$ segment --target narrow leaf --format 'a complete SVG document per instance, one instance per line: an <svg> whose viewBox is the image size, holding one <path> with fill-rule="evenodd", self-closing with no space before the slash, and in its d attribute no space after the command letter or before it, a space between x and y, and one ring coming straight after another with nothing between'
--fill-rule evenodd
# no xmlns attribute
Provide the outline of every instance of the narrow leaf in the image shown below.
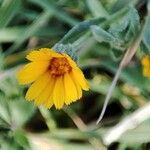
<svg viewBox="0 0 150 150"><path fill-rule="evenodd" d="M7 1L3 1L4 5L3 3L2 6L0 9L0 28L4 27L8 24L18 11L20 7L20 2L22 1L18 0L8 0L10 1L5 2Z"/></svg>
<svg viewBox="0 0 150 150"><path fill-rule="evenodd" d="M104 7L99 0L87 0L87 2L88 6L92 13L95 17L101 17L104 18L102 17L107 18L109 15L107 11L106 11Z"/></svg>

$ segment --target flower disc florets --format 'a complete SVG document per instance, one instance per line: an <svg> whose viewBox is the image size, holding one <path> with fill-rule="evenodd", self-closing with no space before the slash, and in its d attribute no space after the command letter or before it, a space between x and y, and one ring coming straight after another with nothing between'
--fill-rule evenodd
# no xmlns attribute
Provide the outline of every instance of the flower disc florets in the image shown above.
<svg viewBox="0 0 150 150"><path fill-rule="evenodd" d="M57 58L55 57L51 59L49 68L50 72L51 73L53 77L58 77L64 75L66 73L70 73L72 69L72 68L69 63L67 59L65 58Z"/></svg>

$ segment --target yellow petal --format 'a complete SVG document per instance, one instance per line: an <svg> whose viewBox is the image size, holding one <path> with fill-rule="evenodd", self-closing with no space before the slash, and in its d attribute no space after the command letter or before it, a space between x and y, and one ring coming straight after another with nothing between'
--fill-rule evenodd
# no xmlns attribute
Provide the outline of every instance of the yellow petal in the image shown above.
<svg viewBox="0 0 150 150"><path fill-rule="evenodd" d="M40 48L42 49L31 51L26 57L27 59L31 61L47 61L51 59L53 57L58 57L62 55L57 53L53 50L48 48Z"/></svg>
<svg viewBox="0 0 150 150"><path fill-rule="evenodd" d="M143 75L146 77L150 77L150 67L144 67L143 71Z"/></svg>
<svg viewBox="0 0 150 150"><path fill-rule="evenodd" d="M78 82L74 76L74 75L71 71L70 75L76 87L77 91L77 95L78 95L77 99L80 99L82 96L82 91L81 87Z"/></svg>
<svg viewBox="0 0 150 150"><path fill-rule="evenodd" d="M51 97L47 100L49 101L47 101L43 104L46 108L50 109L53 105L54 104L52 98Z"/></svg>
<svg viewBox="0 0 150 150"><path fill-rule="evenodd" d="M36 105L39 105L44 104L42 105L48 104L46 105L50 104L49 105L51 104L51 106L53 102L52 101L50 98L52 94L53 89L54 87L53 86L55 81L49 73L49 81L48 81L46 86L42 92L36 99L35 101ZM49 102L50 99L51 102Z"/></svg>
<svg viewBox="0 0 150 150"><path fill-rule="evenodd" d="M64 80L65 94L65 102L67 105L74 101L76 101L78 99L78 95L76 87L74 83L69 74L65 74L64 76Z"/></svg>
<svg viewBox="0 0 150 150"><path fill-rule="evenodd" d="M88 89L89 91L89 85L82 72L79 68L76 68L72 70L72 72L75 78L78 83L82 88L82 89L87 91Z"/></svg>
<svg viewBox="0 0 150 150"><path fill-rule="evenodd" d="M54 78L50 84L50 88L52 88L48 91L50 91L50 94L47 100L43 102L43 104L47 109L48 107L48 109L52 107L54 103L53 100L52 95L53 97L52 93L53 95L53 92L56 81Z"/></svg>
<svg viewBox="0 0 150 150"><path fill-rule="evenodd" d="M64 53L63 52L63 56L65 56L69 62L71 66L73 69L73 73L78 82L82 88L82 89L87 90L89 90L89 85L82 72L78 67L76 63L72 60L70 56Z"/></svg>
<svg viewBox="0 0 150 150"><path fill-rule="evenodd" d="M144 58L143 56L142 63L145 67L146 66L150 66L150 56L145 56Z"/></svg>
<svg viewBox="0 0 150 150"><path fill-rule="evenodd" d="M39 96L42 92L50 80L51 78L50 79L50 74L47 72L45 73L34 82L28 90L26 94L26 97L24 97L28 100L32 100Z"/></svg>
<svg viewBox="0 0 150 150"><path fill-rule="evenodd" d="M142 60L143 70L143 75L146 77L150 77L150 56L149 55L145 55L147 56L144 56Z"/></svg>
<svg viewBox="0 0 150 150"><path fill-rule="evenodd" d="M33 62L29 63L26 65L18 72L17 77L20 84L26 84L30 83L34 81L45 72L46 72L46 69L47 71L49 65L49 61L42 61L38 62Z"/></svg>
<svg viewBox="0 0 150 150"><path fill-rule="evenodd" d="M61 76L57 78L56 77L56 82L54 88L52 97L54 105L55 105L56 109L59 109L63 107L65 99L65 94L64 90L63 77Z"/></svg>

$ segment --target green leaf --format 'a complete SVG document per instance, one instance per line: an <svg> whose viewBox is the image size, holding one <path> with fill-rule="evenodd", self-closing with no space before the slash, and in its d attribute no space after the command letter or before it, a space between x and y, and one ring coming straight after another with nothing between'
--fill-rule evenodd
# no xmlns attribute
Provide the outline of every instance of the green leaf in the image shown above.
<svg viewBox="0 0 150 150"><path fill-rule="evenodd" d="M2 7L0 7L0 28L5 27L11 20L19 10L21 2L20 0L6 0L8 1L3 1Z"/></svg>
<svg viewBox="0 0 150 150"><path fill-rule="evenodd" d="M20 127L26 123L26 121L28 121L33 114L35 109L34 110L34 106L30 103L26 101L22 98L21 98L17 100L9 99L4 96L0 95L0 121L1 125L4 125L4 127L9 127L10 124L12 128L15 128Z"/></svg>
<svg viewBox="0 0 150 150"><path fill-rule="evenodd" d="M137 10L133 7L131 7L128 13L127 17L129 21L129 28L126 35L125 39L127 42L127 40L131 38L129 37L135 36L138 31L139 31L140 27L140 21L139 16Z"/></svg>
<svg viewBox="0 0 150 150"><path fill-rule="evenodd" d="M80 140L87 140L87 139L95 137L96 138L101 138L101 133L93 132L91 131L87 132L89 131L85 131L83 132L77 129L68 128L66 129L58 129L53 131L50 136L53 138L56 138L66 140L72 139L77 140L77 139Z"/></svg>
<svg viewBox="0 0 150 150"><path fill-rule="evenodd" d="M150 54L150 15L148 15L147 19L146 17L146 22L144 28L143 42L147 49L149 53L147 54Z"/></svg>
<svg viewBox="0 0 150 150"><path fill-rule="evenodd" d="M132 4L134 0L117 0L115 4L113 5L112 9L111 9L113 13L117 12L118 11L126 6L128 6L131 2Z"/></svg>
<svg viewBox="0 0 150 150"><path fill-rule="evenodd" d="M26 39L32 36L33 36L34 33L37 32L42 25L45 24L45 23L50 16L51 16L53 15L48 12L42 12L44 13L40 13L42 14L36 18L33 23L29 26L28 25L28 29L26 29L26 32L23 32L21 37L18 37L15 43L7 50L5 54L7 55L15 51Z"/></svg>
<svg viewBox="0 0 150 150"><path fill-rule="evenodd" d="M35 110L35 108L32 103L27 102L24 98L21 98L17 100L10 100L9 102L9 106L10 110L13 123L15 128L18 127L20 127L24 125L30 118L33 114Z"/></svg>
<svg viewBox="0 0 150 150"><path fill-rule="evenodd" d="M127 27L129 23L127 19L124 17L119 20L111 24L109 30L108 30L115 38L122 39L124 38L124 34L123 36L125 30Z"/></svg>
<svg viewBox="0 0 150 150"><path fill-rule="evenodd" d="M134 7L130 6L129 9L128 13L122 18L118 20L110 25L109 32L116 38L122 40L120 41L125 41L122 43L126 43L125 44L131 41L131 39L133 39L137 32L138 30L139 32L140 26L140 21L139 16L137 11Z"/></svg>
<svg viewBox="0 0 150 150"><path fill-rule="evenodd" d="M109 52L110 52L110 55L114 61L118 61L122 59L123 52L124 51L116 48L111 48Z"/></svg>
<svg viewBox="0 0 150 150"><path fill-rule="evenodd" d="M110 15L108 13L103 6L100 1L96 0L87 0L87 4L92 13L94 17L99 17L106 18Z"/></svg>
<svg viewBox="0 0 150 150"><path fill-rule="evenodd" d="M96 25L97 24L104 21L106 19L102 18L93 18L95 19L87 20L86 20L76 25L62 38L59 43L65 43L63 44L68 43L66 44L71 43L72 39L73 36L74 42L76 37L76 39L80 37L78 36L81 36L81 34L85 33L89 30L92 25Z"/></svg>
<svg viewBox="0 0 150 150"><path fill-rule="evenodd" d="M41 0L43 1L39 0L30 0L30 1L35 3L44 8L45 10L46 11L50 13L53 13L54 16L63 21L67 23L72 26L76 25L79 21L76 19L70 16L62 10L56 6L56 3L54 6L53 2L52 2L48 0Z"/></svg>
<svg viewBox="0 0 150 150"><path fill-rule="evenodd" d="M1 93L0 95L0 126L3 127L9 127L11 120L11 119L8 106L7 101L7 100Z"/></svg>
<svg viewBox="0 0 150 150"><path fill-rule="evenodd" d="M0 48L0 70L1 72L3 68L4 70L4 55L1 50Z"/></svg>
<svg viewBox="0 0 150 150"><path fill-rule="evenodd" d="M104 30L100 27L96 25L93 25L90 27L93 34L96 40L101 43L102 42L108 42L108 43L116 41L115 40L115 38L109 33Z"/></svg>
<svg viewBox="0 0 150 150"><path fill-rule="evenodd" d="M130 12L129 10L128 16L130 21L130 25L131 29L134 34L138 32L140 28L140 20L138 12L134 7L131 7Z"/></svg>
<svg viewBox="0 0 150 150"><path fill-rule="evenodd" d="M7 78L3 80L1 80L0 84L0 88L1 92L2 92L6 95L4 96L10 97L14 97L19 95L22 94L22 89L17 87L19 86L18 85L16 80L12 77L8 78ZM12 85L14 87L12 90ZM12 75L14 75L13 73Z"/></svg>
<svg viewBox="0 0 150 150"><path fill-rule="evenodd" d="M116 53L112 55L114 56L115 60L117 58L118 60L117 53L120 59L120 56L122 52L122 50L125 48L121 47L123 43L122 41L116 38L108 32L101 28L101 27L94 25L92 27L91 25L91 30L95 39L100 43L105 42L105 43L109 43L110 47L111 47L110 51L112 52L110 53ZM118 53L119 51L119 55ZM117 50L118 49L120 50Z"/></svg>
<svg viewBox="0 0 150 150"><path fill-rule="evenodd" d="M0 146L1 146L0 148L3 150L31 150L27 137L26 138L25 132L24 132L21 130L18 129L14 131L11 131L7 134L1 134L0 139Z"/></svg>
<svg viewBox="0 0 150 150"><path fill-rule="evenodd" d="M21 26L17 27L11 27L0 29L0 42L16 42L22 35L24 33L29 30L29 27L27 26ZM53 37L53 38L57 36L59 36L65 33L66 32L62 29L58 29L58 27L54 27L50 26L51 27L44 27L46 28L39 27L38 30L37 30L29 35L28 36L44 37Z"/></svg>
<svg viewBox="0 0 150 150"><path fill-rule="evenodd" d="M21 130L17 129L19 130L15 130L13 134L14 134L14 136L15 142L26 150L30 148L29 142L25 132Z"/></svg>

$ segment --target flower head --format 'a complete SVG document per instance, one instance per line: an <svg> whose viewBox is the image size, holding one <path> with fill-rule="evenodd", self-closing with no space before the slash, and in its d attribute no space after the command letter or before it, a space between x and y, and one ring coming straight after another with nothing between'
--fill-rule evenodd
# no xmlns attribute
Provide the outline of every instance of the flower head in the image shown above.
<svg viewBox="0 0 150 150"><path fill-rule="evenodd" d="M142 64L144 68L143 69L143 75L146 77L150 77L150 56L146 55L147 56L144 56L142 60Z"/></svg>
<svg viewBox="0 0 150 150"><path fill-rule="evenodd" d="M81 98L82 96L82 90L89 90L89 86L82 72L78 67L76 63L72 60L70 56L65 53L58 53L51 49L47 48L41 48L41 49L37 51L33 51L28 54L26 58L30 61L32 61L27 64L18 72L17 77L20 84L27 84L32 83L25 96L28 101L34 100L35 104L38 105L43 105L48 108L52 107L53 105L58 109L62 108L64 104L69 104Z"/></svg>

